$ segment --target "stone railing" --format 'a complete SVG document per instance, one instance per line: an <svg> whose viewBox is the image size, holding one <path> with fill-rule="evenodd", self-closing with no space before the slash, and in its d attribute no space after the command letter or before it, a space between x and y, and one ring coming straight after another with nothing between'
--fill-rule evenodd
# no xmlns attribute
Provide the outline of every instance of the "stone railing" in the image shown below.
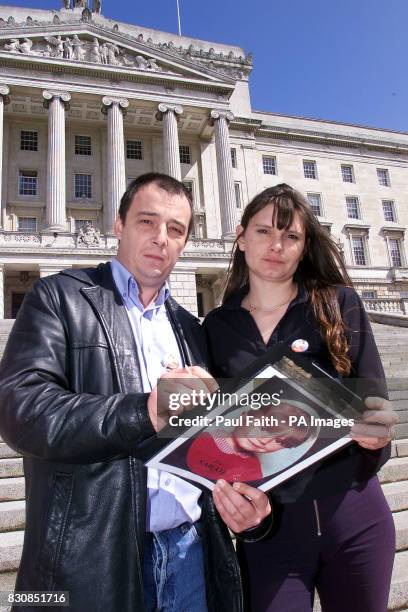
<svg viewBox="0 0 408 612"><path fill-rule="evenodd" d="M41 238L40 234L24 232L14 231L7 231L9 232L0 235L0 244L7 246L14 244L23 245L37 245L41 244Z"/></svg>
<svg viewBox="0 0 408 612"><path fill-rule="evenodd" d="M403 298L399 299L395 298L370 298L368 299L363 299L363 303L366 310L370 312L388 313L392 313L402 315L408 315L408 298Z"/></svg>

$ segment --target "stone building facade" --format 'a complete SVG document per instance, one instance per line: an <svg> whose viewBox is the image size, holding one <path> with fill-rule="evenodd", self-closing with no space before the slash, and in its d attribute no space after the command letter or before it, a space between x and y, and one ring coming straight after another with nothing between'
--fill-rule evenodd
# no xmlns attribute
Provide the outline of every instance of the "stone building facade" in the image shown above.
<svg viewBox="0 0 408 612"><path fill-rule="evenodd" d="M163 171L183 180L194 195L194 233L171 279L172 293L183 304L201 315L215 305L228 263L235 228L246 203L263 188L285 181L307 194L313 210L342 248L349 271L368 307L408 314L408 263L404 238L408 223L408 133L253 111L248 86L254 59L240 48L195 40L103 18L99 1L90 10L83 1L75 0L74 7L66 0L60 10L50 11L0 6L0 318L14 318L24 294L36 279L68 267L95 265L112 257L117 246L112 229L119 202L128 181L147 171Z"/></svg>

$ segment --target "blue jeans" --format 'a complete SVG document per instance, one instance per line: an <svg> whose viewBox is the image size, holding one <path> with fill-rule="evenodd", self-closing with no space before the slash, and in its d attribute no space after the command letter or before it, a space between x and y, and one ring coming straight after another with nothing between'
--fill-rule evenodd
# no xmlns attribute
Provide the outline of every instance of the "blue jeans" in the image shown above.
<svg viewBox="0 0 408 612"><path fill-rule="evenodd" d="M144 587L145 603L147 612L202 612L207 612L205 589L204 566L201 538L198 532L199 525L184 523L178 527L160 532L146 534L144 560Z"/></svg>

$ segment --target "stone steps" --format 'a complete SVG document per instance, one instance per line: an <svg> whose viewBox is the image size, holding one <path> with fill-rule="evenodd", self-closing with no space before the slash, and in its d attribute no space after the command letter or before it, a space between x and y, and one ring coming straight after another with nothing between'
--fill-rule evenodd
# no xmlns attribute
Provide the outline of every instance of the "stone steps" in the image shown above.
<svg viewBox="0 0 408 612"><path fill-rule="evenodd" d="M17 570L20 561L22 550L24 535L24 531L15 531L0 533L0 549L1 553L0 558L0 572L13 572Z"/></svg>
<svg viewBox="0 0 408 612"><path fill-rule="evenodd" d="M396 531L396 550L399 551L408 550L408 509L406 509L401 511L393 513L393 517Z"/></svg>
<svg viewBox="0 0 408 612"><path fill-rule="evenodd" d="M0 502L7 501L20 500L24 499L25 493L25 486L24 477L13 477L9 478L0 478Z"/></svg>
<svg viewBox="0 0 408 612"><path fill-rule="evenodd" d="M25 500L20 500L16 501L6 501L0 502L0 532L13 531L21 530L25 528Z"/></svg>
<svg viewBox="0 0 408 612"><path fill-rule="evenodd" d="M408 480L408 457L396 457L391 459L384 465L379 474L379 479L382 484L390 482L397 482L405 480Z"/></svg>
<svg viewBox="0 0 408 612"><path fill-rule="evenodd" d="M4 458L0 460L0 479L5 478L18 477L23 476L23 462L22 458Z"/></svg>

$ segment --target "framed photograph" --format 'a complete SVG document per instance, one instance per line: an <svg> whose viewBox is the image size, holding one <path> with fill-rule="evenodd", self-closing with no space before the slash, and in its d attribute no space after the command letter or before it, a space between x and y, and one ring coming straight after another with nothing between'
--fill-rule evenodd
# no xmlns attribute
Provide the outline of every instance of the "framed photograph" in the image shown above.
<svg viewBox="0 0 408 612"><path fill-rule="evenodd" d="M351 443L350 428L364 410L362 401L354 392L326 373L316 364L285 345L279 343L233 380L220 380L217 392L201 398L203 405L192 411L183 411L182 397L177 404L177 397L172 397L174 413L170 418L169 426L160 435L170 439L168 444L147 462L146 466L164 470L213 490L216 480L221 478L231 483L235 481L246 482L264 491L271 489Z"/></svg>

